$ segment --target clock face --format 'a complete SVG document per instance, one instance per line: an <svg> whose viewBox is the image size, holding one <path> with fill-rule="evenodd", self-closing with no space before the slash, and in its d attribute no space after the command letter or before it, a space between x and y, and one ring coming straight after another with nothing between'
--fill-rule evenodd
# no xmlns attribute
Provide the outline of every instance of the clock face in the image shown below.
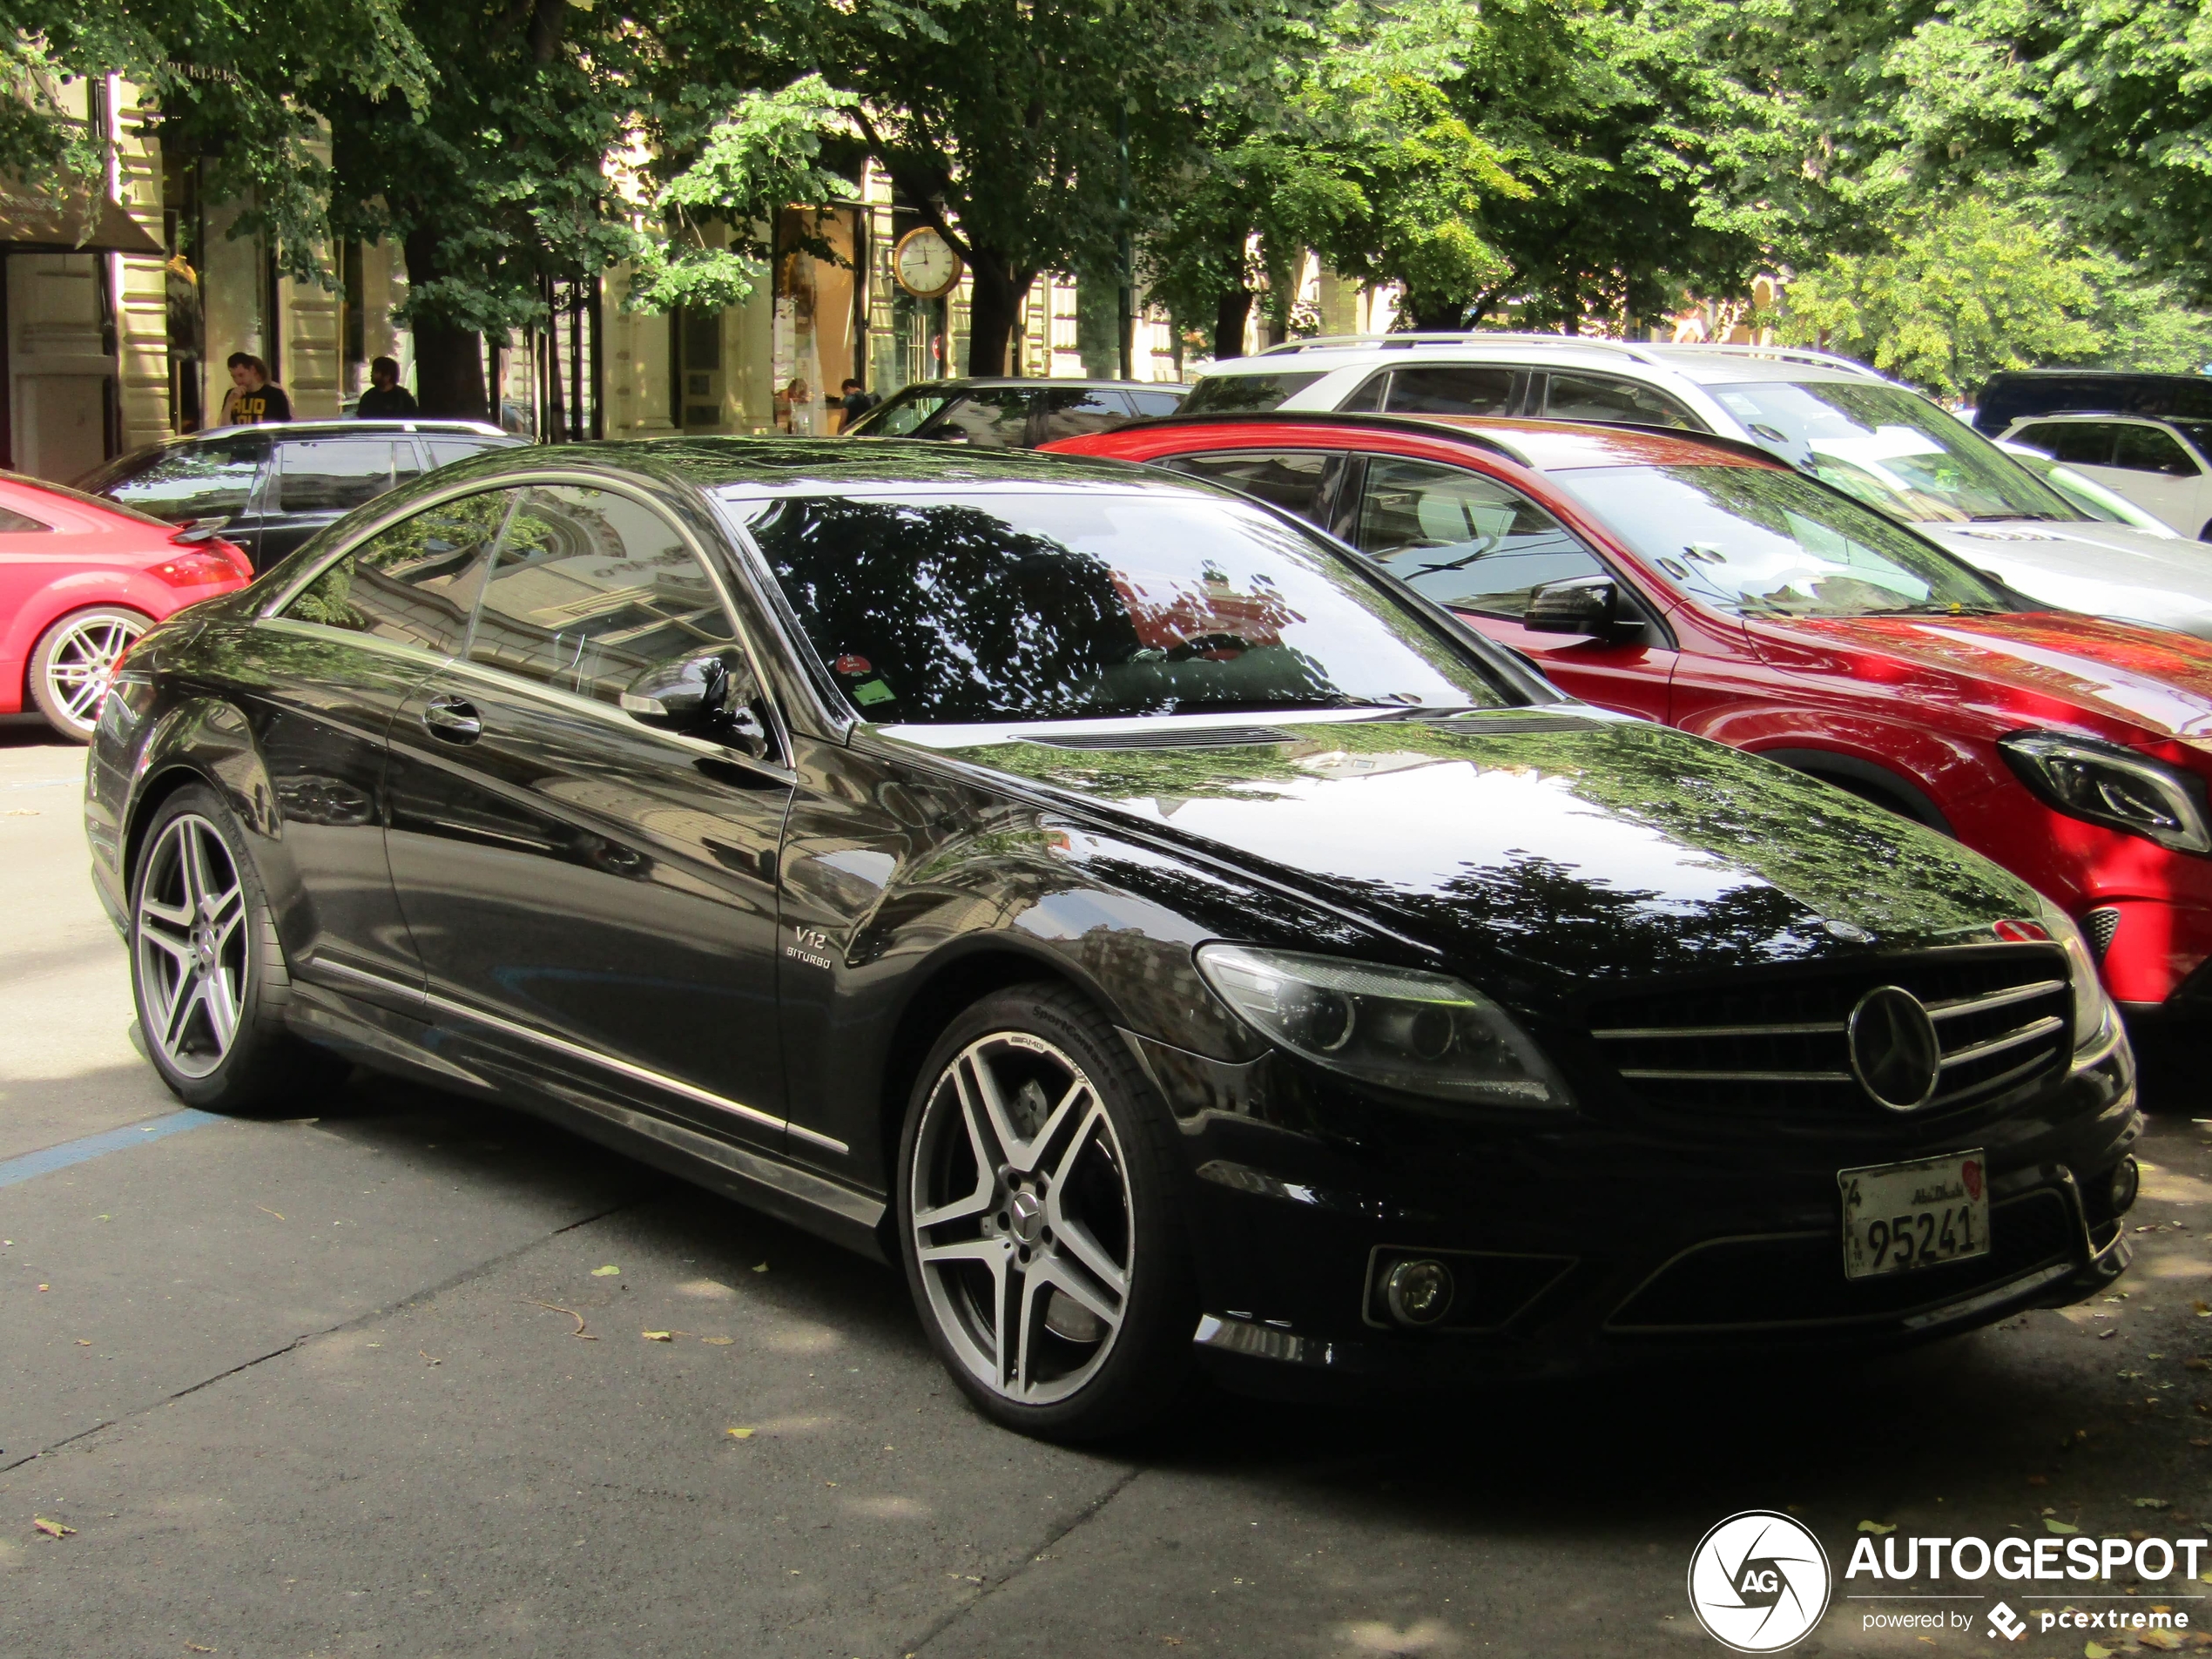
<svg viewBox="0 0 2212 1659"><path fill-rule="evenodd" d="M919 298L934 298L952 289L961 274L961 263L948 243L933 228L925 227L910 233L899 242L894 253L894 270L900 284Z"/></svg>

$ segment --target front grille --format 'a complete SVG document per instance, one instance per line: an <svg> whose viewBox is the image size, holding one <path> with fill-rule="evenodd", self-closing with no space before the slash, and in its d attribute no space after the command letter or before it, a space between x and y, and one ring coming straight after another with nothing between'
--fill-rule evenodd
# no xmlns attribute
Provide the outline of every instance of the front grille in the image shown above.
<svg viewBox="0 0 2212 1659"><path fill-rule="evenodd" d="M1866 992L1885 984L1910 991L1929 1010L1942 1048L1942 1070L1933 1099L1912 1116L1916 1123L1951 1116L2040 1079L2067 1057L2071 997L2063 954L2041 946L1991 946L1802 969L1772 970L1756 979L1610 1000L1592 1009L1591 1026L1603 1055L1637 1101L1674 1113L1735 1117L1898 1121L1869 1097L1851 1071L1846 1033L1851 1012Z"/></svg>
<svg viewBox="0 0 2212 1659"><path fill-rule="evenodd" d="M2121 921L2121 911L2115 907L2103 907L2090 910L2082 918L2082 926L2101 962L2109 952Z"/></svg>
<svg viewBox="0 0 2212 1659"><path fill-rule="evenodd" d="M1716 1240L1683 1252L1642 1285L1606 1321L1615 1331L1711 1330L1816 1325L1898 1317L1971 1297L2080 1253L2080 1231L2062 1196L2046 1188L1992 1206L1989 1255L1928 1268L1854 1281L1843 1278L1841 1242L1834 1232Z"/></svg>

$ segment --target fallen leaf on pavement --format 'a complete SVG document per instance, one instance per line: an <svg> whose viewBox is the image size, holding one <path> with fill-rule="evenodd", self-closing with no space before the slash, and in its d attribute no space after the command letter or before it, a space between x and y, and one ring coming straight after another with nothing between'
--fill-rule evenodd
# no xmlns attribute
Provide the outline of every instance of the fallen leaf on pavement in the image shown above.
<svg viewBox="0 0 2212 1659"><path fill-rule="evenodd" d="M184 1644L187 1650L200 1653L213 1653L218 1650L213 1647L192 1642L187 1642Z"/></svg>
<svg viewBox="0 0 2212 1659"><path fill-rule="evenodd" d="M93 1345L87 1339L76 1339L76 1345L84 1345L88 1346Z"/></svg>
<svg viewBox="0 0 2212 1659"><path fill-rule="evenodd" d="M2115 1329L2107 1329L2098 1333L2097 1340L2111 1340L2117 1336L2118 1332Z"/></svg>
<svg viewBox="0 0 2212 1659"><path fill-rule="evenodd" d="M1858 1525L1857 1531L1879 1535L1893 1533L1896 1529L1895 1523L1885 1524L1869 1520L1862 1520Z"/></svg>
<svg viewBox="0 0 2212 1659"><path fill-rule="evenodd" d="M619 1275L620 1270L617 1264L605 1264L590 1271L592 1277L611 1277Z"/></svg>
<svg viewBox="0 0 2212 1659"><path fill-rule="evenodd" d="M754 1266L752 1271L757 1273L766 1273L769 1270L769 1263L764 1262Z"/></svg>
<svg viewBox="0 0 2212 1659"><path fill-rule="evenodd" d="M2191 1438L2188 1442L2191 1446L2202 1448L2208 1447L2212 1447L2212 1438Z"/></svg>
<svg viewBox="0 0 2212 1659"><path fill-rule="evenodd" d="M705 1344L711 1345L732 1345L733 1339L727 1337L705 1337L699 1339Z"/></svg>
<svg viewBox="0 0 2212 1659"><path fill-rule="evenodd" d="M576 1320L577 1325L572 1335L584 1339L597 1340L597 1335L588 1332L583 1317L571 1309L532 1298L524 1298L535 1305L551 1311L565 1314Z"/></svg>
<svg viewBox="0 0 2212 1659"><path fill-rule="evenodd" d="M741 1440L752 1438L757 1431L751 1426L740 1427L733 1427L727 1428L726 1433L728 1436Z"/></svg>
<svg viewBox="0 0 2212 1659"><path fill-rule="evenodd" d="M2212 1305L2200 1299L2195 1303L2195 1312L2197 1317L2212 1317Z"/></svg>
<svg viewBox="0 0 2212 1659"><path fill-rule="evenodd" d="M37 1290L42 1292L48 1291L51 1287L49 1284L42 1283L37 1286Z"/></svg>
<svg viewBox="0 0 2212 1659"><path fill-rule="evenodd" d="M2170 1501L2155 1497L2141 1497L2133 1500L2134 1507L2159 1510L2170 1507Z"/></svg>
<svg viewBox="0 0 2212 1659"><path fill-rule="evenodd" d="M41 1517L34 1517L33 1524L36 1530L49 1536L57 1539L76 1534L78 1529L61 1522Z"/></svg>
<svg viewBox="0 0 2212 1659"><path fill-rule="evenodd" d="M646 1340L663 1343L669 1343L672 1341L672 1332L666 1331L649 1331L641 1332L641 1336Z"/></svg>
<svg viewBox="0 0 2212 1659"><path fill-rule="evenodd" d="M2027 1476L2027 1483L2033 1487L2045 1487L2048 1485L2048 1477L2040 1474Z"/></svg>
<svg viewBox="0 0 2212 1659"><path fill-rule="evenodd" d="M2111 1659L2112 1651L2094 1641L2086 1642L2084 1650L2085 1659Z"/></svg>
<svg viewBox="0 0 2212 1659"><path fill-rule="evenodd" d="M441 1358L435 1358L428 1355L427 1352L419 1348L418 1354L427 1361L432 1366L442 1365L442 1361Z"/></svg>
<svg viewBox="0 0 2212 1659"><path fill-rule="evenodd" d="M2212 1370L2212 1361L2200 1357L2193 1357L2184 1361L2184 1369L2195 1371L2202 1371Z"/></svg>
<svg viewBox="0 0 2212 1659"><path fill-rule="evenodd" d="M2135 1633L2135 1641L2139 1646L2168 1652L2179 1650L2183 1645L2181 1638L2170 1630L2155 1629Z"/></svg>
<svg viewBox="0 0 2212 1659"><path fill-rule="evenodd" d="M2061 1535L2077 1534L2080 1529L2076 1526L2046 1516L2042 1522L2048 1533Z"/></svg>

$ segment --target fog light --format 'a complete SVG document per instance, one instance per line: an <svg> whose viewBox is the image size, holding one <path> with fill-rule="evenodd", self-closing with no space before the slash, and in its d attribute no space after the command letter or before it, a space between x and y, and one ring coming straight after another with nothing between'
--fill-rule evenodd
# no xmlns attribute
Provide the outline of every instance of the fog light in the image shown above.
<svg viewBox="0 0 2212 1659"><path fill-rule="evenodd" d="M1430 1259L1401 1261L1392 1269L1385 1282L1385 1300L1391 1316L1400 1324L1416 1326L1432 1325L1443 1318L1451 1305L1454 1290L1453 1273L1440 1262Z"/></svg>
<svg viewBox="0 0 2212 1659"><path fill-rule="evenodd" d="M2139 1192L2140 1173L2136 1159L2130 1156L2123 1158L2114 1170L2110 1180L2109 1195L2112 1213L2116 1217L2126 1214L2134 1205Z"/></svg>

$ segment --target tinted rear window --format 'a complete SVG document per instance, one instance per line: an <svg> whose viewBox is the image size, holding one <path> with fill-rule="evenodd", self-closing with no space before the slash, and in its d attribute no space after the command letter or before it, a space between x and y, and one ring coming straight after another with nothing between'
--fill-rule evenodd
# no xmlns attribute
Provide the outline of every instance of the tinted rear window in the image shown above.
<svg viewBox="0 0 2212 1659"><path fill-rule="evenodd" d="M269 447L266 439L247 438L160 448L122 457L90 475L82 485L87 493L111 499L172 523L214 516L233 516L244 512Z"/></svg>
<svg viewBox="0 0 2212 1659"><path fill-rule="evenodd" d="M1251 505L1204 496L1065 487L1055 491L955 495L921 490L900 499L813 497L752 504L749 527L819 658L864 718L887 723L951 724L1130 716L1206 711L1270 711L1357 706L1494 706L1505 700L1475 658L1316 538Z"/></svg>
<svg viewBox="0 0 2212 1659"><path fill-rule="evenodd" d="M1325 377L1323 370L1298 373L1211 375L1202 378L1179 408L1182 414L1251 412L1276 409L1287 399Z"/></svg>

